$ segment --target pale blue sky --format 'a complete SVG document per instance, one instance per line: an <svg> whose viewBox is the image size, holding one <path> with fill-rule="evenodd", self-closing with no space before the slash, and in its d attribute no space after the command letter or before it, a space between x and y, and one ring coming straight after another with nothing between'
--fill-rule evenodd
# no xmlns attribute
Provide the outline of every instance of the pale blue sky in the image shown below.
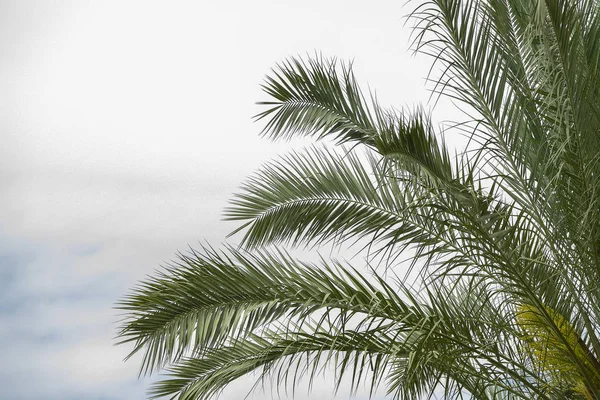
<svg viewBox="0 0 600 400"><path fill-rule="evenodd" d="M0 123L3 141L0 151L0 312L0 399L142 399L148 383L137 379L137 362L122 363L128 348L113 346L117 315L111 306L137 281L174 256L176 250L201 240L217 246L234 226L220 221L220 212L243 179L269 158L290 148L289 144L272 144L258 137L260 126L250 121L257 109L254 102L262 99L258 85L271 67L288 56L318 52L345 60L353 59L357 76L375 90L382 103L400 107L428 100L423 84L429 61L412 58L402 17L410 10L400 1L307 1L267 0L215 2L195 1L39 1L17 0L0 2ZM226 391L220 399L239 400L252 384L246 379ZM311 398L332 398L328 384L318 381ZM300 391L295 399L308 400L306 392ZM256 393L254 399L270 398L269 394Z"/></svg>

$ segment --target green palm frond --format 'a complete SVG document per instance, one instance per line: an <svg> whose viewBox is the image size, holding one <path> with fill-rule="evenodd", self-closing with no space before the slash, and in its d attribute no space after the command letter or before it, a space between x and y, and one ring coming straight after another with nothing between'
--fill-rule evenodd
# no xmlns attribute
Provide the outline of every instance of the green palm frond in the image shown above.
<svg viewBox="0 0 600 400"><path fill-rule="evenodd" d="M268 97L256 119L265 123L263 135L274 140L303 136L333 140L272 161L247 180L224 213L226 218L241 223L234 233L244 232L240 249L193 251L140 285L118 305L126 314L119 337L143 355L142 373L167 367L171 374L152 388L152 396L185 399L213 399L229 382L251 373L274 380L276 389L294 387L302 375L311 382L328 367L335 371L334 387L349 379L353 391L363 382L374 392L381 384L395 400L440 397L447 399L600 399L600 129L600 3L596 0L429 0L415 5L415 50L431 55L438 68L432 68L433 93L449 97L458 104L464 117L449 130L468 136L468 145L452 159L444 138L421 107L408 112L382 107L373 96L364 96L350 65L318 57L306 60L293 58L280 64L266 79L262 89ZM318 246L328 242L365 245L370 274L325 258L317 265L299 262L286 253L283 247ZM387 277L395 276L393 284L381 277L380 261ZM332 151L332 143L352 146Z"/></svg>
<svg viewBox="0 0 600 400"><path fill-rule="evenodd" d="M136 342L135 351L145 350L144 368L150 370L172 362L171 377L156 384L151 393L155 396L173 395L181 399L205 399L220 391L233 380L254 371L273 372L278 376L293 376L292 383L303 373L314 379L323 364L332 363L337 373L336 383L341 384L343 376L349 376L355 389L368 378L373 389L386 377L408 384L421 374L430 371L434 377L449 376L463 388L473 385L465 371L476 371L474 361L492 363L488 368L497 368L501 364L492 362L499 356L485 349L486 341L507 327L490 315L486 296L475 296L473 290L460 296L447 292L445 303L427 304L402 287L393 288L376 276L369 280L357 272L341 266L323 264L318 267L299 263L284 254L262 252L251 255L231 249L226 253L206 249L183 257L176 268L168 270L150 284L142 286L120 304L121 309L136 310L124 324L121 334L124 340ZM398 398L409 399L419 390L435 390L437 380L430 380L426 386L419 380L395 393ZM488 328L482 332L475 329L474 318L487 322ZM306 363L300 372L289 373L297 363ZM397 385L390 385L391 390L398 389ZM481 381L484 388L491 384Z"/></svg>
<svg viewBox="0 0 600 400"><path fill-rule="evenodd" d="M272 139L289 138L295 135L307 135L321 137L331 135L340 143L356 141L374 145L373 137L376 132L375 123L372 114L350 68L344 65L339 66L336 61L319 58L306 61L298 59L292 59L279 65L263 85L263 90L273 100L257 103L269 107L255 117L259 120L269 118L262 134Z"/></svg>
<svg viewBox="0 0 600 400"><path fill-rule="evenodd" d="M439 143L431 122L429 118L422 110L406 115L393 111L379 109L378 114L377 134L375 138L375 149L388 160L396 161L402 169L414 175L425 174L430 175L439 181L448 184L456 178L452 168L452 163L445 143Z"/></svg>
<svg viewBox="0 0 600 400"><path fill-rule="evenodd" d="M177 394L179 399L208 399L232 381L251 372L260 372L260 380L271 376L282 384L293 386L305 375L312 379L321 373L327 364L335 366L335 387L339 387L348 373L351 387L355 389L366 379L370 379L373 389L377 386L392 353L399 351L390 346L390 339L376 330L359 332L351 330L338 331L335 327L327 327L316 332L308 330L296 333L288 332L284 334L271 332L258 336L252 336L243 341L237 341L232 345L214 349L208 352L201 358L191 358L183 360L171 369L171 379L166 379L156 384L151 391L152 395L158 397Z"/></svg>
<svg viewBox="0 0 600 400"><path fill-rule="evenodd" d="M306 62L300 59L292 59L280 65L266 81L262 90L274 100L258 103L269 108L257 115L257 120L268 119L262 134L273 139L288 138L294 135L324 137L331 136L339 143L356 142L374 148L382 155L402 161L415 173L415 166L421 167L438 178L449 182L452 178L452 169L449 155L444 145L439 143L427 116L421 111L405 114L383 109L374 98L368 104L356 81L351 67L334 61L317 58Z"/></svg>
<svg viewBox="0 0 600 400"><path fill-rule="evenodd" d="M585 60L590 52L582 49L598 46L590 37L579 33L597 30L598 2L549 1L545 2L478 2L453 0L428 2L417 10L417 46L433 55L445 70L438 83L445 94L458 99L473 111L473 118L479 123L471 136L481 145L477 151L490 162L500 179L494 179L506 197L512 197L525 214L524 221L535 226L548 245L554 261L568 270L566 284L577 276L577 284L593 292L599 279L597 251L598 223L597 207L598 169L598 124L596 112L590 109L590 104L600 104L597 97L600 81ZM583 300L593 302L596 306L579 305L598 320L596 296ZM594 324L591 320L585 323L591 336L596 336ZM502 81L498 89L498 78Z"/></svg>
<svg viewBox="0 0 600 400"><path fill-rule="evenodd" d="M231 249L225 253L206 248L201 252L194 251L189 255L180 255L180 261L142 284L118 304L118 308L128 311L128 317L123 324L120 334L123 342L134 342L134 353L143 350L142 372L150 372L189 353L200 355L212 348L237 340L281 318L306 317L317 311L337 309L349 315L364 313L370 318L386 318L403 312L406 307L391 288L380 280L379 284L384 286L379 290L363 277L336 264L317 267L300 263L281 252L273 254L262 252L250 254Z"/></svg>
<svg viewBox="0 0 600 400"><path fill-rule="evenodd" d="M244 245L250 248L281 243L320 243L332 239L340 241L347 239L355 240L371 235L383 240L391 235L413 237L419 234L418 229L403 221L402 215L409 206L411 195L402 193L402 189L395 180L391 180L379 172L375 160L366 165L354 150L339 154L323 149L314 148L300 154L293 153L277 162L266 165L242 187L243 192L235 196L225 211L226 219L245 221L235 232L247 228L243 241Z"/></svg>

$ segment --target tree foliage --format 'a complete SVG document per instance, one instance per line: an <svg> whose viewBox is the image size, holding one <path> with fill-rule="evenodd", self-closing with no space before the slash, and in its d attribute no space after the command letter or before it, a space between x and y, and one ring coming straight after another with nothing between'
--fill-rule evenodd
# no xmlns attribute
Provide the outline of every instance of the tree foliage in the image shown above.
<svg viewBox="0 0 600 400"><path fill-rule="evenodd" d="M391 398L414 399L437 394L445 398L504 399L600 399L600 3L596 0L429 0L416 6L409 19L414 23L414 49L431 56L439 74L432 77L434 95L451 97L465 116L453 129L469 138L467 147L454 157L425 111L387 109L361 90L349 65L320 57L305 60L293 58L278 65L267 78L262 88L268 97L256 119L266 122L262 135L274 141L306 136L325 140L323 144L274 160L248 179L224 213L227 219L238 221L243 237L240 248L192 250L161 272L139 284L118 306L127 313L118 336L143 355L141 373L167 368L168 376L154 385L150 395L184 399L211 399L233 380L252 372L272 380L278 388L293 387L302 376L311 381L326 368L334 368L336 387L349 380L354 391L361 385L386 391ZM282 249L308 246L312 248L328 243L364 246L375 262L369 271L323 257L318 263L300 262ZM405 278L386 279L409 268Z"/></svg>

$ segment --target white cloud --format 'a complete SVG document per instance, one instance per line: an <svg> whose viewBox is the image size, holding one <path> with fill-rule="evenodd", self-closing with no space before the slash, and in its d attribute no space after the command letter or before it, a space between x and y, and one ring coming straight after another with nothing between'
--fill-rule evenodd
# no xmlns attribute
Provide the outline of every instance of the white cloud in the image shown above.
<svg viewBox="0 0 600 400"><path fill-rule="evenodd" d="M258 85L271 66L288 56L317 52L344 60L353 59L358 78L376 91L382 103L398 106L426 101L428 95L422 86L427 61L412 58L407 50L409 29L404 28L402 1L289 1L259 0L250 2L148 1L55 2L23 1L2 4L0 55L0 120L4 133L0 156L0 182L4 195L0 200L0 228L4 236L23 246L15 251L21 256L35 256L22 264L6 296L16 307L13 313L0 314L0 347L4 360L0 376L10 377L12 392L28 400L42 393L117 398L140 398L141 386L135 383L137 364L120 362L127 349L111 346L115 329L113 303L136 281L199 239L219 244L234 225L222 222L220 212L241 181L265 160L290 148L290 144L273 144L257 137L260 127L250 121L258 109L253 103L263 98ZM227 390L222 399L236 399L250 387L247 380ZM330 398L330 387L324 381L315 386L313 398ZM34 379L37 385L27 385L28 379Z"/></svg>

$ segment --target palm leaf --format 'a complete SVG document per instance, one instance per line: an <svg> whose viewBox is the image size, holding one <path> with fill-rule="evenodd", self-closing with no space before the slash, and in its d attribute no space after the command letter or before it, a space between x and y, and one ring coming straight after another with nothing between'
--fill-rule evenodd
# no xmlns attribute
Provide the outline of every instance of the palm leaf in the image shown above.
<svg viewBox="0 0 600 400"><path fill-rule="evenodd" d="M401 313L405 307L394 292L381 281L383 289L378 289L361 276L336 264L330 266L325 264L319 268L296 262L284 253L264 253L248 254L232 249L225 253L206 248L201 252L194 251L189 255L180 255L180 260L155 277L141 285L117 305L119 309L128 311L128 318L124 321L120 334L123 342L134 342L133 354L143 349L142 372L151 372L190 353L200 355L211 349L245 337L256 330L282 318L307 317L317 311L337 309L349 314L364 313L370 318L385 318Z"/></svg>
<svg viewBox="0 0 600 400"><path fill-rule="evenodd" d="M418 4L413 14L416 50L434 56L433 92L458 102L466 120L455 123L454 130L468 137L468 146L452 161L443 137L435 130L427 112L384 109L373 96L363 95L350 65L318 57L306 60L293 58L278 65L262 86L269 99L258 104L264 109L255 117L265 123L263 135L275 140L306 136L354 146L350 149L311 148L267 164L244 184L225 212L226 218L242 222L235 232L244 232L241 249L193 251L140 285L118 305L127 313L119 337L143 354L142 373L170 366L170 377L154 386L153 395L185 399L209 399L240 376L255 372L275 380L278 388L295 385L301 375L311 381L326 367L337 371L334 387L349 379L353 390L367 378L372 392L383 382L392 398L411 399L440 395L446 398L506 399L600 398L600 155L600 5L597 0L430 0ZM317 246L327 242L359 244L382 258L367 258L367 262L385 263L385 275L407 272L391 286L371 266L369 276L339 262L322 260L318 265L299 262L280 249L284 246Z"/></svg>

